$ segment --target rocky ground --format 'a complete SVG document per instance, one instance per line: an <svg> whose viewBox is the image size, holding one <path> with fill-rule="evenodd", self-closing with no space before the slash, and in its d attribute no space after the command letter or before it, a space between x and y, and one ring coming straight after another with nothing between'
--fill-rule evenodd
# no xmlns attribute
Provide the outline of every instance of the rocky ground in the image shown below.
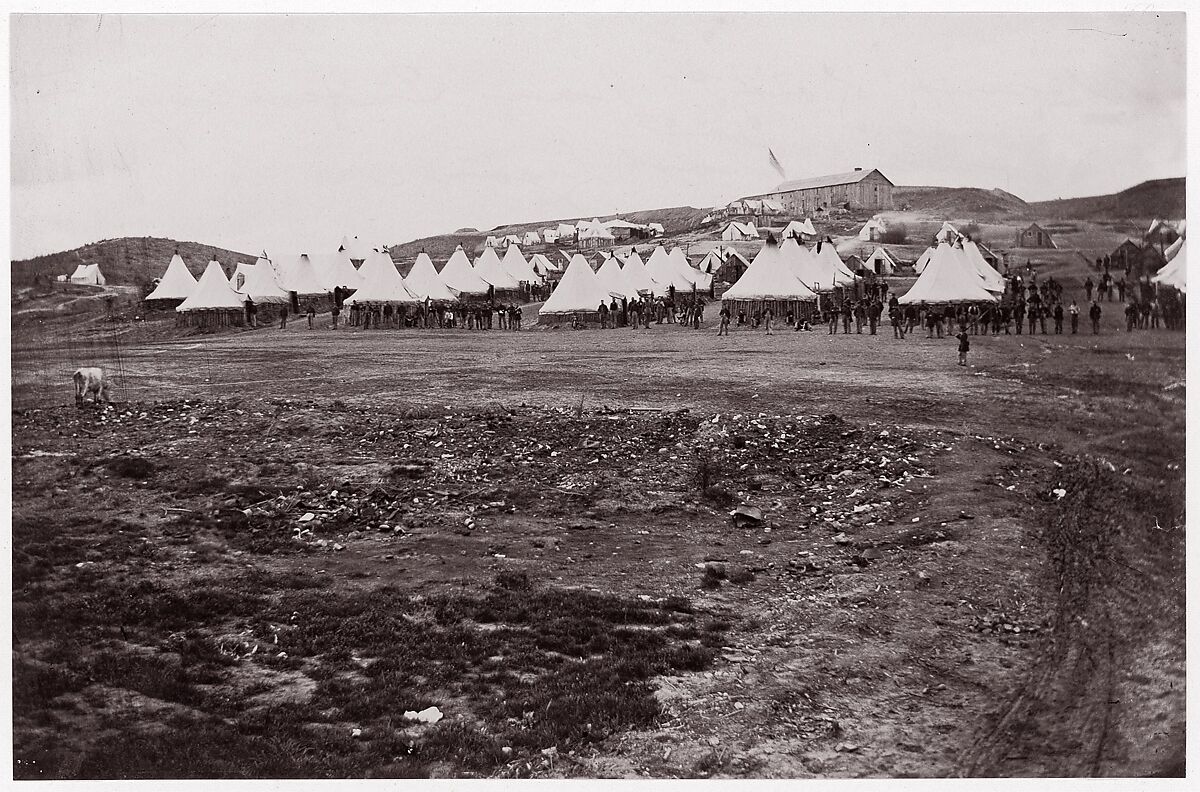
<svg viewBox="0 0 1200 792"><path fill-rule="evenodd" d="M77 410L51 381L78 350L38 340L17 341L13 358L14 771L21 778L380 776L845 777L1135 775L1181 772L1183 764L1183 337L1159 333L978 339L969 371L954 367L952 341L741 332L725 340L672 327L633 332L334 334L303 330L135 344L121 350L125 402L105 411Z"/></svg>

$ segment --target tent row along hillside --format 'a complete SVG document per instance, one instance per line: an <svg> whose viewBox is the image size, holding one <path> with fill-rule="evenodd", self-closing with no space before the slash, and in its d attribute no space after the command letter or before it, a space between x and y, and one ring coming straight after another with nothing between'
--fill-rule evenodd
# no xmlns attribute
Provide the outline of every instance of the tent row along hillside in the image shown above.
<svg viewBox="0 0 1200 792"><path fill-rule="evenodd" d="M402 278L388 254L378 249L359 254L344 248L329 254L300 254L273 260L260 257L254 265L240 263L225 286L239 296L239 308L249 297L254 303L288 303L294 294L296 299L328 298L337 288L352 296L348 302L405 304L428 300L444 302L521 289L523 284L542 285L548 275L562 270L541 254L528 261L516 245L508 247L502 259L489 247L473 265L460 245L439 274L427 253L419 254L407 278ZM164 304L174 303L180 312L233 309L226 290L215 285L215 272L225 279L219 263L211 261L204 273L210 277L203 289L176 252L146 301ZM360 268L356 267L351 255L364 255ZM344 239L343 246L355 243Z"/></svg>

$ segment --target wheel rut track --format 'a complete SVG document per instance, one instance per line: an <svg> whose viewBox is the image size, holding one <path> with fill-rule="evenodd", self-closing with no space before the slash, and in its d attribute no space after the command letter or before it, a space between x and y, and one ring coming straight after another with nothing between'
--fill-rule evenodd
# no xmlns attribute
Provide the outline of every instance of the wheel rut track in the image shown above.
<svg viewBox="0 0 1200 792"><path fill-rule="evenodd" d="M1052 630L1033 659L1023 681L998 710L993 720L959 756L963 775L972 777L1029 776L1079 777L1100 775L1110 734L1117 658L1111 600L1128 581L1112 558L1118 530L1110 514L1102 513L1090 495L1102 486L1104 473L1097 464L1080 462L1063 500L1051 505L1044 538L1048 551L1050 581L1057 593L1053 604Z"/></svg>

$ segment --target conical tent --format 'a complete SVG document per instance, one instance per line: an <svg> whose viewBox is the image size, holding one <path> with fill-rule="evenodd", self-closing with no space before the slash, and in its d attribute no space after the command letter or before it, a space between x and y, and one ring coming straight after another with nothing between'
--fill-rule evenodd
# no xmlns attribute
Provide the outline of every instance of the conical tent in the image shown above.
<svg viewBox="0 0 1200 792"><path fill-rule="evenodd" d="M622 270L628 285L640 293L653 292L655 284L647 272L646 267L636 250L631 250L627 256Z"/></svg>
<svg viewBox="0 0 1200 792"><path fill-rule="evenodd" d="M517 281L534 284L539 284L543 281L526 260L517 245L510 245L500 263L503 269Z"/></svg>
<svg viewBox="0 0 1200 792"><path fill-rule="evenodd" d="M195 278L187 268L183 260L177 252L171 259L166 270L153 291L144 299L149 300L182 300L187 298L195 287L197 282Z"/></svg>
<svg viewBox="0 0 1200 792"><path fill-rule="evenodd" d="M540 310L539 314L574 313L596 312L601 302L608 303L612 298L601 286L586 259L580 254L575 254L561 279Z"/></svg>
<svg viewBox="0 0 1200 792"><path fill-rule="evenodd" d="M332 253L314 254L309 257L318 279L325 288L331 291L336 287L341 287L345 289L357 289L364 280L352 263L351 254L347 251L337 251ZM371 258L369 253L366 258Z"/></svg>
<svg viewBox="0 0 1200 792"><path fill-rule="evenodd" d="M1186 293L1186 242L1178 247L1170 261L1165 265L1152 277L1152 281L1159 284L1173 287Z"/></svg>
<svg viewBox="0 0 1200 792"><path fill-rule="evenodd" d="M924 251L914 264L914 271L919 275L922 273L929 259L932 255L934 251L934 247L930 246Z"/></svg>
<svg viewBox="0 0 1200 792"><path fill-rule="evenodd" d="M815 259L820 266L823 276L822 283L828 280L835 286L843 286L852 285L855 281L855 276L837 254L835 247L831 242L821 243L819 252L814 249Z"/></svg>
<svg viewBox="0 0 1200 792"><path fill-rule="evenodd" d="M747 269L734 285L724 293L723 300L815 300L816 294L798 279L793 267L781 253L780 246L769 239L758 252Z"/></svg>
<svg viewBox="0 0 1200 792"><path fill-rule="evenodd" d="M274 270L266 259L260 259L253 265L239 264L230 285L244 298L248 296L256 303L269 304L285 303L289 301L289 295L279 284Z"/></svg>
<svg viewBox="0 0 1200 792"><path fill-rule="evenodd" d="M614 256L607 259L596 272L596 278L602 290L608 294L620 298L635 298L638 294L630 286L623 274L618 259Z"/></svg>
<svg viewBox="0 0 1200 792"><path fill-rule="evenodd" d="M341 244L339 248L339 252L345 252L352 261L364 262L370 255L373 252L368 245L360 241L357 236L351 238L343 236Z"/></svg>
<svg viewBox="0 0 1200 792"><path fill-rule="evenodd" d="M544 255L539 253L533 255L528 262L538 276L544 277L548 274L554 272L560 272L561 268Z"/></svg>
<svg viewBox="0 0 1200 792"><path fill-rule="evenodd" d="M497 291L519 289L519 282L504 269L494 248L486 247L483 252L474 263L474 268L477 275L490 285L494 286Z"/></svg>
<svg viewBox="0 0 1200 792"><path fill-rule="evenodd" d="M962 251L945 242L938 245L920 276L908 292L899 298L899 303L908 304L924 302L934 304L943 303L996 302L998 298L992 293L986 290L981 280L969 263L964 260Z"/></svg>
<svg viewBox="0 0 1200 792"><path fill-rule="evenodd" d="M414 304L422 301L408 290L394 263L388 254L380 251L372 251L363 264L361 269L362 283L351 297L346 300L347 304L365 303L378 304Z"/></svg>
<svg viewBox="0 0 1200 792"><path fill-rule="evenodd" d="M479 296L488 294L490 288L488 282L484 281L471 265L461 245L459 245L439 274L445 285L452 289L460 295Z"/></svg>
<svg viewBox="0 0 1200 792"><path fill-rule="evenodd" d="M308 255L301 254L287 259L279 265L277 271L279 283L285 290L296 293L297 297L313 297L327 294L329 290L323 284L317 274Z"/></svg>
<svg viewBox="0 0 1200 792"><path fill-rule="evenodd" d="M823 270L812 251L792 237L788 237L779 246L780 255L784 262L801 283L812 292L831 292L835 285L830 274Z"/></svg>
<svg viewBox="0 0 1200 792"><path fill-rule="evenodd" d="M179 313L198 310L242 310L245 298L236 292L227 279L219 262L212 260L208 265L191 294L176 309Z"/></svg>
<svg viewBox="0 0 1200 792"><path fill-rule="evenodd" d="M713 282L710 274L702 272L691 265L683 249L675 246L668 255L668 259L673 262L676 267L688 281L695 285L696 290L708 290Z"/></svg>
<svg viewBox="0 0 1200 792"><path fill-rule="evenodd" d="M444 283L434 267L431 259L425 252L421 252L417 257L413 266L405 280L406 289L422 300L454 302L457 298L453 291Z"/></svg>
<svg viewBox="0 0 1200 792"><path fill-rule="evenodd" d="M965 255L965 259L972 268L980 277L985 287L989 291L1001 294L1005 291L1005 280L984 258L977 245L974 241L969 240L963 243L962 250Z"/></svg>
<svg viewBox="0 0 1200 792"><path fill-rule="evenodd" d="M660 296L667 294L670 287L674 285L676 292L691 292L694 281L689 279L684 272L679 271L677 261L671 259L663 247L659 245L654 249L645 265L645 270L654 283L654 294Z"/></svg>

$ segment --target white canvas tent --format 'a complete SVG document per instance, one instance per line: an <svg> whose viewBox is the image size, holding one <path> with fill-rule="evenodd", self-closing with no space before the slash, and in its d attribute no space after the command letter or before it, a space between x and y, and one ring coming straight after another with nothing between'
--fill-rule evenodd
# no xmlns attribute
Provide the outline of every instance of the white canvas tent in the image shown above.
<svg viewBox="0 0 1200 792"><path fill-rule="evenodd" d="M654 282L648 273L645 265L636 250L631 250L625 259L622 269L626 284L637 293L653 293L655 286Z"/></svg>
<svg viewBox="0 0 1200 792"><path fill-rule="evenodd" d="M288 293L279 285L274 268L266 259L260 258L252 265L239 263L235 271L231 284L236 291L244 297L250 297L255 303L268 304L287 303L290 299Z"/></svg>
<svg viewBox="0 0 1200 792"><path fill-rule="evenodd" d="M795 220L790 221L784 229L782 233L782 238L785 239L790 237L800 239L807 237L815 236L816 232L812 224L811 219L806 219L802 222Z"/></svg>
<svg viewBox="0 0 1200 792"><path fill-rule="evenodd" d="M864 266L871 271L878 275L893 275L898 265L884 246L877 246L873 252L864 261Z"/></svg>
<svg viewBox="0 0 1200 792"><path fill-rule="evenodd" d="M357 289L363 282L363 278L358 270L353 265L351 255L348 251L336 251L331 253L313 254L308 257L319 281L323 287L332 292L335 287L340 287L344 289ZM372 251L363 261L369 260L376 252Z"/></svg>
<svg viewBox="0 0 1200 792"><path fill-rule="evenodd" d="M670 251L668 258L690 283L695 285L696 290L701 291L708 290L712 284L712 276L691 266L683 248L677 246Z"/></svg>
<svg viewBox="0 0 1200 792"><path fill-rule="evenodd" d="M582 243L586 241L591 241L599 243L615 240L615 236L606 226L595 218L589 223L582 221L587 224L579 232L579 241Z"/></svg>
<svg viewBox="0 0 1200 792"><path fill-rule="evenodd" d="M557 235L559 240L574 240L578 228L572 224L562 223L557 226Z"/></svg>
<svg viewBox="0 0 1200 792"><path fill-rule="evenodd" d="M660 223L652 222L647 224L647 228L649 229L653 236L662 236L665 232L665 227Z"/></svg>
<svg viewBox="0 0 1200 792"><path fill-rule="evenodd" d="M364 262L369 257L372 252L370 246L363 242L361 242L357 236L350 238L344 236L339 247L339 252L345 252L352 261Z"/></svg>
<svg viewBox="0 0 1200 792"><path fill-rule="evenodd" d="M844 286L853 285L857 276L847 267L838 254L834 245L831 241L826 240L823 244L818 242L819 250L813 249L815 259L820 266L823 278L819 282L824 283L828 278L834 286Z"/></svg>
<svg viewBox="0 0 1200 792"><path fill-rule="evenodd" d="M405 284L389 254L374 250L361 267L362 283L352 296L346 300L346 304L380 304L399 305L420 303L420 299L406 288Z"/></svg>
<svg viewBox="0 0 1200 792"><path fill-rule="evenodd" d="M300 255L287 258L277 269L279 283L285 290L296 293L297 297L313 297L328 294L329 290L323 284L307 254Z"/></svg>
<svg viewBox="0 0 1200 792"><path fill-rule="evenodd" d="M724 241L735 241L756 240L760 239L758 231L752 222L745 223L737 221L730 221L723 230L720 237Z"/></svg>
<svg viewBox="0 0 1200 792"><path fill-rule="evenodd" d="M759 300L774 301L811 300L816 298L815 293L798 279L793 268L781 253L780 246L769 238L756 255L743 275L723 295L722 300Z"/></svg>
<svg viewBox="0 0 1200 792"><path fill-rule="evenodd" d="M146 301L159 300L182 300L187 298L194 289L197 283L196 279L188 269L180 255L176 252L171 259L166 270L153 291L146 297Z"/></svg>
<svg viewBox="0 0 1200 792"><path fill-rule="evenodd" d="M882 220L877 217L873 217L865 223L858 233L858 240L867 242L876 241L885 230L886 232L886 227Z"/></svg>
<svg viewBox="0 0 1200 792"><path fill-rule="evenodd" d="M504 269L498 256L494 249L489 247L484 250L474 263L474 269L477 275L489 284L495 287L496 291L520 289L518 281Z"/></svg>
<svg viewBox="0 0 1200 792"><path fill-rule="evenodd" d="M835 285L832 273L822 269L822 265L817 260L811 250L794 238L786 238L779 246L779 255L783 261L802 284L812 292L825 293L832 291Z"/></svg>
<svg viewBox="0 0 1200 792"><path fill-rule="evenodd" d="M74 284L102 286L106 285L106 280L97 263L91 264L79 264L74 272L70 275L70 282Z"/></svg>
<svg viewBox="0 0 1200 792"><path fill-rule="evenodd" d="M929 259L934 254L934 247L930 246L924 251L914 264L914 271L919 275L922 273Z"/></svg>
<svg viewBox="0 0 1200 792"><path fill-rule="evenodd" d="M936 241L939 243L947 242L952 243L962 237L961 233L951 224L948 221L943 223L941 228L936 235Z"/></svg>
<svg viewBox="0 0 1200 792"><path fill-rule="evenodd" d="M500 241L497 237L493 235L489 235L485 240L485 247L490 248L500 247Z"/></svg>
<svg viewBox="0 0 1200 792"><path fill-rule="evenodd" d="M207 266L192 292L175 310L181 313L209 310L244 310L244 297L236 292L227 279L219 262L212 260Z"/></svg>
<svg viewBox="0 0 1200 792"><path fill-rule="evenodd" d="M1180 245L1170 261L1159 270L1151 279L1155 283L1176 288L1182 292L1186 292L1186 243Z"/></svg>
<svg viewBox="0 0 1200 792"><path fill-rule="evenodd" d="M619 298L633 298L637 296L636 290L632 289L627 282L622 272L620 263L616 257L610 256L599 268L596 272L596 278L602 290L612 296Z"/></svg>
<svg viewBox="0 0 1200 792"><path fill-rule="evenodd" d="M537 274L524 257L517 245L511 245L507 250L500 263L503 269L515 280L519 283L521 282L540 285L543 279Z"/></svg>
<svg viewBox="0 0 1200 792"><path fill-rule="evenodd" d="M541 244L541 239L537 231L530 230L525 233L522 238L522 244L529 245Z"/></svg>
<svg viewBox="0 0 1200 792"><path fill-rule="evenodd" d="M517 235L513 234L509 234L504 237L504 241L506 245L519 245L521 241Z"/></svg>
<svg viewBox="0 0 1200 792"><path fill-rule="evenodd" d="M587 261L581 254L575 254L561 279L540 310L540 315L596 312L601 302L608 303L611 297L602 287Z"/></svg>
<svg viewBox="0 0 1200 792"><path fill-rule="evenodd" d="M997 296L985 289L982 281L969 262L965 261L963 251L946 242L937 246L915 284L898 301L903 304L926 303L935 304L997 301Z"/></svg>
<svg viewBox="0 0 1200 792"><path fill-rule="evenodd" d="M559 231L555 228L546 228L541 231L541 238L547 243L555 243L559 238Z"/></svg>
<svg viewBox="0 0 1200 792"><path fill-rule="evenodd" d="M543 254L537 253L528 260L531 267L541 278L545 278L548 274L560 272L562 269Z"/></svg>
<svg viewBox="0 0 1200 792"><path fill-rule="evenodd" d="M694 281L688 279L686 274L678 271L675 262L671 261L665 249L660 245L655 247L645 265L645 270L654 283L653 293L658 297L667 294L672 285L677 292L691 292Z"/></svg>
<svg viewBox="0 0 1200 792"><path fill-rule="evenodd" d="M482 279L472 266L460 244L439 274L443 282L461 296L482 296L488 294L490 288L488 283Z"/></svg>
<svg viewBox="0 0 1200 792"><path fill-rule="evenodd" d="M457 298L453 291L447 286L438 274L430 258L426 252L420 252L417 257L405 281L406 288L415 296L422 300L449 302L455 302Z"/></svg>
<svg viewBox="0 0 1200 792"><path fill-rule="evenodd" d="M965 259L972 268L979 276L987 290L999 294L1003 294L1005 290L1005 280L984 258L976 243L968 239L962 246L962 250Z"/></svg>

